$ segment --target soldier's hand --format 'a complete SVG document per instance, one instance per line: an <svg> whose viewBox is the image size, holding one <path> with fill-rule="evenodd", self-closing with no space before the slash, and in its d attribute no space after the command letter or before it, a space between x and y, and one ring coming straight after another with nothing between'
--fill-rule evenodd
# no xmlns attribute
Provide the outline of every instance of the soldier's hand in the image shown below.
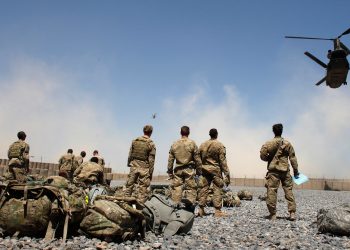
<svg viewBox="0 0 350 250"><path fill-rule="evenodd" d="M298 171L294 171L294 176L297 180L299 177L299 172Z"/></svg>
<svg viewBox="0 0 350 250"><path fill-rule="evenodd" d="M174 179L174 175L169 173L168 176L169 176L169 180Z"/></svg>

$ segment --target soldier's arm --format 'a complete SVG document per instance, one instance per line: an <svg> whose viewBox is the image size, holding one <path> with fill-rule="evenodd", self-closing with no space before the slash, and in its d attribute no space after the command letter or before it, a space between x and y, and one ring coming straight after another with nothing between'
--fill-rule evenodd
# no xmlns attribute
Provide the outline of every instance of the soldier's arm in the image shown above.
<svg viewBox="0 0 350 250"><path fill-rule="evenodd" d="M59 159L58 164L59 170L61 168L63 161L63 156Z"/></svg>
<svg viewBox="0 0 350 250"><path fill-rule="evenodd" d="M172 145L169 152L168 161L168 165L167 170L168 168L167 172L170 178L171 177L173 176L173 166L175 158L173 150L173 146Z"/></svg>
<svg viewBox="0 0 350 250"><path fill-rule="evenodd" d="M154 143L151 143L151 150L149 154L148 160L149 164L149 171L151 179L152 179L154 168L155 158L156 152L156 148Z"/></svg>
<svg viewBox="0 0 350 250"><path fill-rule="evenodd" d="M73 177L79 176L78 175L80 174L83 167L81 164L75 171L74 170Z"/></svg>
<svg viewBox="0 0 350 250"><path fill-rule="evenodd" d="M289 160L293 169L294 175L298 173L298 164L294 149L292 145L290 143L289 146Z"/></svg>
<svg viewBox="0 0 350 250"><path fill-rule="evenodd" d="M131 167L130 166L130 162L131 164L132 159L131 155L133 146L133 141L130 147L128 157L127 166Z"/></svg>
<svg viewBox="0 0 350 250"><path fill-rule="evenodd" d="M260 159L264 161L270 161L270 156L268 152L268 149L265 143L261 148L260 153Z"/></svg>
<svg viewBox="0 0 350 250"><path fill-rule="evenodd" d="M25 148L23 154L24 164L27 171L28 173L29 171L29 158L30 158L29 154L30 148L29 144L25 144Z"/></svg>
<svg viewBox="0 0 350 250"><path fill-rule="evenodd" d="M196 171L197 175L202 175L202 163L198 148L196 144L194 144L194 149L193 156L196 168Z"/></svg>
<svg viewBox="0 0 350 250"><path fill-rule="evenodd" d="M227 179L230 179L230 175L229 168L227 164L226 154L226 150L224 146L219 149L219 153L220 167L222 172Z"/></svg>

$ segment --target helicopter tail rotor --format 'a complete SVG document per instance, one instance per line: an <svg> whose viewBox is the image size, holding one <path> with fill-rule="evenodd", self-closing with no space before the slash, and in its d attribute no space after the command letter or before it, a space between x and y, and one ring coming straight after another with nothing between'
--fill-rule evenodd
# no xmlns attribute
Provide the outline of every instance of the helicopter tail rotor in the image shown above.
<svg viewBox="0 0 350 250"><path fill-rule="evenodd" d="M320 81L315 84L315 85L319 86L321 84L326 80L326 75L325 77L320 80Z"/></svg>
<svg viewBox="0 0 350 250"><path fill-rule="evenodd" d="M324 68L327 68L327 65L320 60L310 53L309 52L305 52L304 54L314 61L320 65Z"/></svg>

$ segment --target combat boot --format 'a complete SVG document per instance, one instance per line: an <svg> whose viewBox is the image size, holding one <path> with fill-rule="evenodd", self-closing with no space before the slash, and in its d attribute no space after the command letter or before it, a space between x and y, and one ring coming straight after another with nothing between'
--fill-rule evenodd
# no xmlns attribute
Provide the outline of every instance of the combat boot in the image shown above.
<svg viewBox="0 0 350 250"><path fill-rule="evenodd" d="M267 216L267 220L268 219L273 221L276 220L276 214L269 214L271 215Z"/></svg>
<svg viewBox="0 0 350 250"><path fill-rule="evenodd" d="M215 208L215 212L214 217L224 217L228 216L226 212L221 211L221 209L219 209Z"/></svg>
<svg viewBox="0 0 350 250"><path fill-rule="evenodd" d="M296 219L295 212L291 212L289 218L290 221L295 221Z"/></svg>
<svg viewBox="0 0 350 250"><path fill-rule="evenodd" d="M204 209L204 207L199 207L198 211L198 215L197 213L198 217L202 217L207 215L207 214Z"/></svg>

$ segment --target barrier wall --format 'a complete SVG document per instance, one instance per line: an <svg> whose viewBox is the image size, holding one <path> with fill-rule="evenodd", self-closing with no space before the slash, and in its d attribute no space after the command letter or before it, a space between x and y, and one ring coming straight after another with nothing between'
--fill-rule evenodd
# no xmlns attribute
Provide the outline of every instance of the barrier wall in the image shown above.
<svg viewBox="0 0 350 250"><path fill-rule="evenodd" d="M350 191L350 180L346 179L322 179L310 178L309 181L299 186L295 185L294 188L297 189L330 190ZM58 175L58 164L54 163L30 162L30 174L36 174L44 176ZM247 178L231 178L231 185L237 186L256 187L264 187L265 179ZM127 174L123 173L112 173L112 168L105 167L104 169L105 179L110 180L114 180L125 181L127 178ZM8 159L0 159L0 176L4 174L7 169ZM170 182L167 180L168 176L166 175L154 175L152 181L155 182Z"/></svg>

